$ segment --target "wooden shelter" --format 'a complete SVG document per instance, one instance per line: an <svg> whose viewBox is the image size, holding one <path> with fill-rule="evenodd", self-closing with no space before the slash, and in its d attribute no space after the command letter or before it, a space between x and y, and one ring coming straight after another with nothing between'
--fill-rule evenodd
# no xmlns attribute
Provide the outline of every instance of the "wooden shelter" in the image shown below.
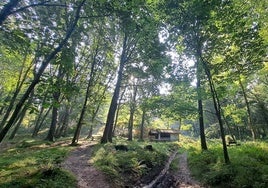
<svg viewBox="0 0 268 188"><path fill-rule="evenodd" d="M177 130L171 129L157 129L153 130L150 130L149 133L149 139L152 141L179 141L179 133L181 133Z"/></svg>

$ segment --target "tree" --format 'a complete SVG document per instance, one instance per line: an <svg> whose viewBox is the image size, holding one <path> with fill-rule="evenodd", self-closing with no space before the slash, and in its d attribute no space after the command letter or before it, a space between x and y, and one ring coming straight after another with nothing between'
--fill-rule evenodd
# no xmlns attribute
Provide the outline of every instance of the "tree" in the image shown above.
<svg viewBox="0 0 268 188"><path fill-rule="evenodd" d="M119 19L119 25L122 38L122 45L120 57L119 66L115 88L110 106L107 117L105 128L101 142L104 143L108 142L112 142L112 133L115 115L117 107L117 103L119 98L120 89L123 77L125 66L129 63L133 63L133 58L138 57L137 49L139 49L138 43L142 41L142 37L143 37L145 33L147 34L150 28L146 27L147 22L146 18L148 18L148 11L143 8L142 4L134 4L131 2L123 4L120 8L115 5L116 10L116 14Z"/></svg>
<svg viewBox="0 0 268 188"><path fill-rule="evenodd" d="M40 77L41 77L44 71L50 62L56 55L58 53L59 53L64 46L67 42L74 30L78 21L80 16L80 12L85 2L85 0L83 0L79 5L76 10L73 22L70 24L65 36L59 43L57 47L53 49L53 51L47 55L47 56L42 63L36 75L27 89L19 101L12 115L7 123L0 133L0 141L1 143L8 131L16 120L17 116L21 110L21 108L25 102L28 98L30 94L35 87L38 83L40 81Z"/></svg>
<svg viewBox="0 0 268 188"><path fill-rule="evenodd" d="M129 39L126 32L123 40L123 44L120 61L119 68L117 76L117 80L115 88L111 102L107 117L105 128L101 141L103 143L112 142L112 137L113 125L116 111L117 107L117 102L119 98L119 94L122 80L124 66L127 61L129 57L128 52L129 54L129 52L127 48L127 43L129 40Z"/></svg>
<svg viewBox="0 0 268 188"><path fill-rule="evenodd" d="M177 49L182 49L186 56L190 59L194 59L196 66L197 89L198 93L198 99L199 123L200 129L201 149L206 150L207 148L204 129L203 110L201 87L202 69L203 69L202 65L203 49L207 40L205 34L206 24L208 23L210 11L214 9L217 4L216 2L196 1L168 1L165 5L165 20L169 25L170 28L168 28L172 38L177 37L179 38L174 40L178 41L177 42Z"/></svg>

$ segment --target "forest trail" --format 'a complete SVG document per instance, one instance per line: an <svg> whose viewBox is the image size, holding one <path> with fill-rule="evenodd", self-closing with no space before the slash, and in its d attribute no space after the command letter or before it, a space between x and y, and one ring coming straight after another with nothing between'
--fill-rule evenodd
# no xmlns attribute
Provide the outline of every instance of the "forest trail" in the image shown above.
<svg viewBox="0 0 268 188"><path fill-rule="evenodd" d="M90 142L86 141L88 142L83 142L79 147L72 151L68 157L66 159L61 165L61 167L72 172L77 179L78 183L78 188L112 188L109 184L109 182L106 178L103 173L98 170L92 165L88 162L91 157L92 149L96 142Z"/></svg>
<svg viewBox="0 0 268 188"><path fill-rule="evenodd" d="M178 171L175 175L176 180L176 184L177 188L201 188L200 184L191 177L191 175L190 171L188 167L187 154L185 151L184 153L180 154L179 155L179 167Z"/></svg>
<svg viewBox="0 0 268 188"><path fill-rule="evenodd" d="M92 165L88 163L88 162L91 157L92 149L96 142L83 142L78 148L74 149L66 159L61 165L61 167L72 172L77 179L78 183L78 188L112 188L108 180L103 173L98 170ZM193 179L190 174L190 171L188 167L187 156L187 152L182 154L178 154L179 159L178 166L178 172L174 173L174 177L176 181L175 187L180 188L201 188L198 182Z"/></svg>

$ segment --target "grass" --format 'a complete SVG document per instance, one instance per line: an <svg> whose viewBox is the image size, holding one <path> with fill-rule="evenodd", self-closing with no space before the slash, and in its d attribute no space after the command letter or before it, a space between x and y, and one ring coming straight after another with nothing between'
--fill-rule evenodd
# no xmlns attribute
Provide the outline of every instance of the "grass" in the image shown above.
<svg viewBox="0 0 268 188"><path fill-rule="evenodd" d="M71 174L66 171L62 170L59 165L67 154L72 148L68 146L57 145L49 142L38 140L30 139L26 139L13 145L0 154L0 187L10 187L14 188L29 187L39 187L46 188L54 187L52 188L61 187L75 187L76 183L75 178Z"/></svg>
<svg viewBox="0 0 268 188"><path fill-rule="evenodd" d="M228 187L232 188L238 187L263 188L268 187L268 142L250 142L242 143L241 146L236 146L228 147L228 151L231 162L231 164L225 164L223 157L222 146L220 142L216 140L209 140L208 143L209 151L201 151L200 148L199 142L189 143L191 144L185 144L185 149L187 149L189 153L189 165L193 175L201 182L211 187Z"/></svg>
<svg viewBox="0 0 268 188"><path fill-rule="evenodd" d="M139 181L140 183L147 184L151 181L153 177L157 175L163 167L171 152L178 148L178 145L174 143L160 143L138 142L134 141L130 142L123 140L115 140L117 141L113 144L98 145L95 149L93 157L89 162L95 165L99 169L105 173L116 187L126 187L135 185ZM128 151L117 151L114 146L119 144L124 144L128 149ZM143 148L147 145L152 145L154 151L149 151Z"/></svg>
<svg viewBox="0 0 268 188"><path fill-rule="evenodd" d="M94 147L94 151L89 162L105 173L115 187L132 187L138 182L144 184L149 184L152 179L160 172L171 153L179 148L179 153L188 152L188 162L193 176L203 184L210 187L228 187L263 188L268 187L268 142L249 142L243 143L239 146L228 147L228 153L232 164L225 164L223 159L222 146L219 140L207 140L208 151L201 151L199 141L184 137L180 142L173 143L167 142L163 143L137 142L135 141L131 142L121 139L115 140L114 144L99 144ZM68 172L61 169L59 165L64 159L72 147L58 143L52 143L39 140L29 139L24 139L23 141L17 142L12 142L11 147L0 153L0 187L20 188L27 187L53 188L62 187L76 187L76 182L75 177ZM128 149L128 151L115 150L115 145L125 145ZM177 171L178 158L171 165L171 170ZM153 151L143 149L148 145L152 145Z"/></svg>

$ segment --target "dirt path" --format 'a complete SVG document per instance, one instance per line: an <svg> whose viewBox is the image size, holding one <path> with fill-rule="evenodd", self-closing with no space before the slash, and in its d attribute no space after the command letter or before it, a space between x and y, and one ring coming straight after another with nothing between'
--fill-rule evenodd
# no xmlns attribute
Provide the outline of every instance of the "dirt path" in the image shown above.
<svg viewBox="0 0 268 188"><path fill-rule="evenodd" d="M97 143L92 142L88 143L85 142L80 146L70 153L69 157L63 162L61 166L65 169L70 171L76 176L78 183L78 188L113 188L109 183L104 174L88 163L89 158L90 159L92 151L92 147ZM197 181L193 180L190 174L190 171L188 167L187 159L187 155L188 154L184 153L179 155L179 164L178 162L179 167L178 171L174 174L173 174L175 181L171 187L182 188L202 188ZM169 174L168 174L166 179L169 179ZM164 187L167 188L169 187Z"/></svg>
<svg viewBox="0 0 268 188"><path fill-rule="evenodd" d="M89 158L90 159L92 151L92 147L97 143L91 142L89 143L84 143L73 151L70 154L67 158L62 164L61 166L65 169L70 171L76 176L78 183L78 188L111 188L108 181L101 171L99 171L94 167L88 163Z"/></svg>
<svg viewBox="0 0 268 188"><path fill-rule="evenodd" d="M187 153L184 153L179 155L179 167L178 171L175 175L176 181L177 179L176 184L177 188L201 188L201 187L197 181L193 180L193 177L192 179L190 171L188 167L187 157Z"/></svg>

